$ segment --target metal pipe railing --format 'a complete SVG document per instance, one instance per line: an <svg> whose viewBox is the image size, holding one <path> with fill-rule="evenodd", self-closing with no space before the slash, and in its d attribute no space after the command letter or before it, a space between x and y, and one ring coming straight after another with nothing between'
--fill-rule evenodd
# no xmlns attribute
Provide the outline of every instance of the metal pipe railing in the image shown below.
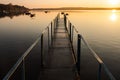
<svg viewBox="0 0 120 80"><path fill-rule="evenodd" d="M38 37L35 41L26 51L18 60L15 64L8 72L3 79L4 80L9 80L13 75L16 71L20 65L21 63L22 65L22 80L25 80L26 79L25 70L25 58L29 55L32 50L37 44L40 40L41 44L41 66L44 67L43 59L43 55L44 51L43 52L44 46L44 35L47 30L48 32L48 39L49 37L48 42L48 49L50 46L50 41L49 43L50 39L50 34L49 36L50 31L49 31L51 27L51 44L52 42L52 36L54 35L52 30L54 29L52 28L58 25L58 20L59 14L58 14L53 21L54 22L52 22L48 25L48 27L45 28L41 35L41 36ZM52 24L57 24L53 26ZM50 28L49 26L50 25Z"/></svg>
<svg viewBox="0 0 120 80"><path fill-rule="evenodd" d="M24 76L23 74L23 80L25 80L25 69L24 60L25 58L35 46L39 41L40 40L40 36L27 50L19 59L13 67L11 68L7 74L3 79L4 80L9 80L10 78L20 65L22 62L23 66L22 64L23 68L23 72Z"/></svg>
<svg viewBox="0 0 120 80"><path fill-rule="evenodd" d="M117 80L115 78L109 70L102 60L97 54L90 46L86 40L85 42L85 40L81 35L81 38L84 43L92 53L92 54L98 62L99 64L99 69L98 76L98 80L101 80L101 69L103 68L107 74L110 80Z"/></svg>
<svg viewBox="0 0 120 80"><path fill-rule="evenodd" d="M81 57L81 53L82 55L81 50L81 41L83 41L83 42L92 53L92 54L99 64L98 75L98 80L101 80L101 76L102 72L101 74L102 69L102 67L108 76L110 80L117 80L115 78L109 70L102 60L97 54L91 47L81 34L79 34L78 30L72 25L70 21L66 16L65 14L64 16L64 17L65 22L66 20L65 25L68 25L66 27L68 31L69 36L70 34L69 38L70 36L70 41L72 45L73 53L76 60L76 65L78 73L80 76L80 71ZM76 40L77 44L77 54L76 56L75 51L73 47L73 41L74 43L73 39L71 39L74 34L75 36L75 34L71 32L74 31L78 34L76 34L77 38L77 42Z"/></svg>

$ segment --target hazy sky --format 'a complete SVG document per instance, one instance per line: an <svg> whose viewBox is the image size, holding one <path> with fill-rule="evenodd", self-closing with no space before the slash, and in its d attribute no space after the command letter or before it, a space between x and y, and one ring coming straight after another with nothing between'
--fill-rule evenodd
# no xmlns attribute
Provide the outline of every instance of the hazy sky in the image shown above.
<svg viewBox="0 0 120 80"><path fill-rule="evenodd" d="M5 3L6 4L11 3L16 4L23 5L29 8L33 8L46 7L120 7L120 0L0 0L0 3Z"/></svg>

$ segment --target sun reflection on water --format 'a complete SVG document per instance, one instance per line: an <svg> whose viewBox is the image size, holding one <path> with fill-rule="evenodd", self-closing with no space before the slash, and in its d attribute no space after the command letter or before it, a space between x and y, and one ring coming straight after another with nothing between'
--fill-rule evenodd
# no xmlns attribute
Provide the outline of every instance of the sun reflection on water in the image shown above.
<svg viewBox="0 0 120 80"><path fill-rule="evenodd" d="M112 13L116 13L117 11L116 10L112 10Z"/></svg>
<svg viewBox="0 0 120 80"><path fill-rule="evenodd" d="M116 21L117 19L117 17L116 10L112 10L112 15L110 17L111 22L112 21Z"/></svg>

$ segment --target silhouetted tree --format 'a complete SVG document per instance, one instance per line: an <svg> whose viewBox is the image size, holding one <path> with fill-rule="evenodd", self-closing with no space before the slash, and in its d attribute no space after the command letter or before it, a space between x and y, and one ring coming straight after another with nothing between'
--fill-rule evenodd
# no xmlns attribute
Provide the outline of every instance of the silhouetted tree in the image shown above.
<svg viewBox="0 0 120 80"><path fill-rule="evenodd" d="M25 12L29 10L29 9L23 6L15 5L14 5L11 3L7 4L6 5L4 4L0 4L0 13L14 13Z"/></svg>

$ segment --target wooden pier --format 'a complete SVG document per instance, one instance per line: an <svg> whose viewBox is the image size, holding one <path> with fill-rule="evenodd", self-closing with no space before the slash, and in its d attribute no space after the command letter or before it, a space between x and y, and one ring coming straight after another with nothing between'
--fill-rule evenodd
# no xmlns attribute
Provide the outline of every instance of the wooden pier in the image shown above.
<svg viewBox="0 0 120 80"><path fill-rule="evenodd" d="M45 60L44 64L45 63L43 70L39 73L41 73L40 75L40 79L38 80L75 80L75 73L76 75L75 68L74 59L72 55L72 51L71 44L69 38L69 36L64 24L64 18L59 18L58 21L58 25L55 29L53 39L53 43L51 44L53 44L50 49L48 55L47 59L43 59Z"/></svg>

